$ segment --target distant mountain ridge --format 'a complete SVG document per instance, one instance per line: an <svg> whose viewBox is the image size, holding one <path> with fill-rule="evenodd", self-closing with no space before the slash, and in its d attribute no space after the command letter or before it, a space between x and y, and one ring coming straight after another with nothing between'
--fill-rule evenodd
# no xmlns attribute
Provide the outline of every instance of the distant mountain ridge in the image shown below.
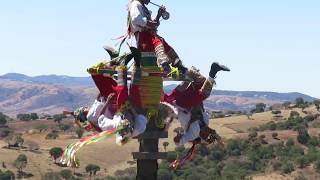
<svg viewBox="0 0 320 180"><path fill-rule="evenodd" d="M62 75L45 75L35 76L33 77L22 74L16 73L10 73L0 76L0 79L6 79L10 80L28 82L45 84L62 85L67 85L84 86L88 87L90 86L94 86L94 84L91 78L92 77L74 77Z"/></svg>
<svg viewBox="0 0 320 180"><path fill-rule="evenodd" d="M316 98L313 97L302 93L296 92L281 93L277 92L261 91L241 91L221 90L215 90L210 94L217 96L232 96L248 98L263 98L276 101L294 101L297 97L301 97L305 100L310 102L316 99ZM168 93L177 86L175 85L169 85L165 87L164 91L167 93Z"/></svg>
<svg viewBox="0 0 320 180"><path fill-rule="evenodd" d="M66 109L71 110L82 105L90 105L96 96L97 92L91 77L76 77L52 75L30 77L22 74L11 73L0 76L0 111L6 114L13 115L20 113L34 112L41 113L51 113L49 114L60 113ZM256 104L261 102L270 105L281 103L288 101L294 101L296 98L301 97L308 102L317 99L301 93L283 93L271 92L249 91L214 90L210 97L204 102L206 108L210 110L241 110L246 111L252 109ZM169 93L177 85L169 85L164 87L164 92Z"/></svg>

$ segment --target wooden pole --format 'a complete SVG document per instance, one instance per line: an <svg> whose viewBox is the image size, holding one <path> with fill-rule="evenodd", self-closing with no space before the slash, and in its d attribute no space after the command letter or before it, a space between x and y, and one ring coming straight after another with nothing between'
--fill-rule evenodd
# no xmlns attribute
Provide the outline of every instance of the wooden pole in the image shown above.
<svg viewBox="0 0 320 180"><path fill-rule="evenodd" d="M155 180L157 179L157 175L158 165L157 159L138 159L137 162L137 175L136 179L139 180ZM139 151L140 152L155 152L155 153L159 152L158 149L159 140L160 139L157 138L153 139L139 139L140 144ZM150 132L157 131L157 127L156 127L154 118L150 119L148 124L147 127L146 132Z"/></svg>

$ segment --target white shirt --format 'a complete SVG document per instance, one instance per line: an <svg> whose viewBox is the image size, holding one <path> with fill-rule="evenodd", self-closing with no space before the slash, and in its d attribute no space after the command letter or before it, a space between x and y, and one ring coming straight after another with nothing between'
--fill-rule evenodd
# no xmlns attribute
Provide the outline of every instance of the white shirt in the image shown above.
<svg viewBox="0 0 320 180"><path fill-rule="evenodd" d="M133 33L137 32L141 32L142 31L145 26L146 28L147 22L147 16L149 16L145 13L144 8L140 1L135 0L131 2L130 2L128 7L131 19L131 32Z"/></svg>
<svg viewBox="0 0 320 180"><path fill-rule="evenodd" d="M101 115L98 120L98 124L101 130L106 131L106 130L110 130L116 128L120 124L121 118L119 115L116 115L111 118L104 115ZM145 131L146 127L147 121L146 117L140 114L139 114L135 116L134 127L133 131L131 136L133 137L137 136Z"/></svg>
<svg viewBox="0 0 320 180"><path fill-rule="evenodd" d="M184 133L180 140L176 145L179 146L183 145L188 142L194 140L199 137L200 132L200 128L199 121L201 120L197 120L190 124L190 126L188 130L188 125L191 118L191 111L178 106L177 107L178 113L177 118L180 123L182 128L184 129ZM209 123L209 117L208 113L204 112L203 113L204 122L207 124Z"/></svg>
<svg viewBox="0 0 320 180"><path fill-rule="evenodd" d="M91 106L88 112L87 117L88 121L89 121L94 124L97 125L98 119L101 113L101 111L104 105L104 102L100 101L96 99L92 105Z"/></svg>

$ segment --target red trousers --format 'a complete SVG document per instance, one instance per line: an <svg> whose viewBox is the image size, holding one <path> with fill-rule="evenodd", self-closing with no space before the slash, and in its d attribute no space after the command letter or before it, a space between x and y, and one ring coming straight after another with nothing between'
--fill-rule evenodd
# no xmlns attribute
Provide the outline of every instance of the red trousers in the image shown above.
<svg viewBox="0 0 320 180"><path fill-rule="evenodd" d="M186 90L182 91L177 90L177 88L173 89L169 95L168 95L164 93L162 95L161 100L165 102L172 103L174 102L175 100L177 105L183 108L191 108L201 104L208 96L205 95L201 89L203 85L204 84L194 84L192 87L192 85L187 88Z"/></svg>
<svg viewBox="0 0 320 180"><path fill-rule="evenodd" d="M117 82L113 79L111 77L107 77L102 75L93 75L92 77L96 85L99 90L101 95L106 98L112 93L116 94L115 95L111 100L110 105L111 103L110 109L109 107L110 112L114 113L118 111L124 103L128 100L137 108L141 108L140 94L138 85L133 84L131 85L130 92L128 92L128 88L127 86L123 86L117 85Z"/></svg>
<svg viewBox="0 0 320 180"><path fill-rule="evenodd" d="M138 32L136 33L136 37L138 49L142 52L154 52L157 46L162 45L164 46L164 49L167 54L169 52L174 49L161 37L159 36L155 33L144 31L146 32Z"/></svg>

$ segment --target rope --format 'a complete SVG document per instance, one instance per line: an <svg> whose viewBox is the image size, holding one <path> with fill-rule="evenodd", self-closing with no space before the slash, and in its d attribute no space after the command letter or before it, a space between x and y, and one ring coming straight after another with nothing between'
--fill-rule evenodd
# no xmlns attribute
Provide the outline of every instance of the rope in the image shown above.
<svg viewBox="0 0 320 180"><path fill-rule="evenodd" d="M186 161L189 161L193 159L195 155L196 149L196 147L195 149L197 143L193 142L193 145L192 146L186 154L186 155L181 158L180 159L178 155L176 159L177 160L175 160L168 166L171 168L175 171L176 170L180 167L180 168L188 162Z"/></svg>
<svg viewBox="0 0 320 180"><path fill-rule="evenodd" d="M90 136L84 138L75 143L72 143L67 146L60 159L60 163L69 166L79 167L80 165L78 158L76 156L77 152L83 147L90 144L95 143L104 139L112 137L112 136L118 132L122 131L124 129L118 128L120 129L114 129L116 128L109 130L101 132L97 134L94 134Z"/></svg>

